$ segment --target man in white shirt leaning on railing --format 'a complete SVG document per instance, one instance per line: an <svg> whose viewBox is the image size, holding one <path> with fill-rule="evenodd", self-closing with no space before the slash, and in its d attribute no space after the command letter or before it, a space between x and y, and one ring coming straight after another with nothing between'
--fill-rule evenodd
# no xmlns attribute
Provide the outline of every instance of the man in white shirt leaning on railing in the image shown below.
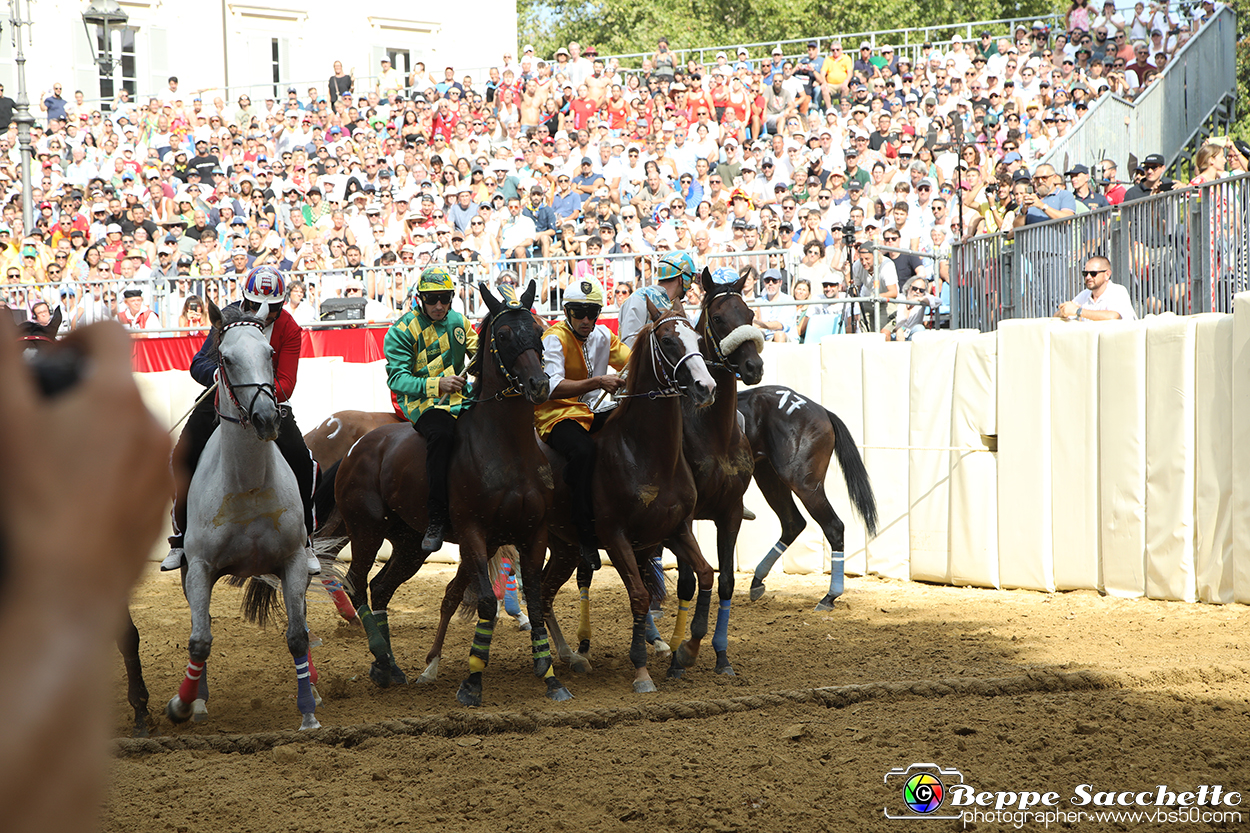
<svg viewBox="0 0 1250 833"><path fill-rule="evenodd" d="M1083 272L1085 288L1071 301L1060 304L1055 316L1061 319L1083 321L1136 320L1136 316L1127 289L1111 281L1111 263L1106 257L1097 256L1087 259Z"/></svg>

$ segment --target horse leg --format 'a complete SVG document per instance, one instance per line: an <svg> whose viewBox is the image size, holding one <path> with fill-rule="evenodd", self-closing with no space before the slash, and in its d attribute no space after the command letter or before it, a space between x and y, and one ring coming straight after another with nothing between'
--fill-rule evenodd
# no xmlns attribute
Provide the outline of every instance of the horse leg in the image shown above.
<svg viewBox="0 0 1250 833"><path fill-rule="evenodd" d="M466 706L480 706L482 702L482 673L489 661L489 654L498 607L492 589L487 560L486 543L479 530L462 531L460 550L462 561L468 563L471 568L471 579L478 583L478 618L469 658L469 676L462 682L457 694L457 701Z"/></svg>
<svg viewBox="0 0 1250 833"><path fill-rule="evenodd" d="M590 619L590 588L593 581L594 568L586 563L584 558L577 568L577 584L579 592L579 624L577 634L579 645L576 654L588 662L591 638L593 634Z"/></svg>
<svg viewBox="0 0 1250 833"><path fill-rule="evenodd" d="M370 670L370 678L381 687L386 687L392 684L407 684L407 676L399 667L394 657L389 628L388 610L389 602L398 588L419 570L428 554L420 548L418 533L405 525L397 525L390 536L393 549L392 556L369 584L371 598L376 609L371 612L376 625L376 636L370 636L370 648L375 658Z"/></svg>
<svg viewBox="0 0 1250 833"><path fill-rule="evenodd" d="M531 620L522 608L521 601L524 595L524 580L518 565L512 564L508 559L504 557L499 575L503 586L502 601L505 613L517 620L517 626L520 631L527 631L531 629Z"/></svg>
<svg viewBox="0 0 1250 833"><path fill-rule="evenodd" d="M306 615L306 592L309 582L305 560L296 556L289 562L282 577L282 590L287 616L286 641L295 665L297 681L297 705L302 716L300 730L316 729L321 726L315 715L317 696L313 687L311 658L310 654Z"/></svg>
<svg viewBox="0 0 1250 833"><path fill-rule="evenodd" d="M698 583L698 590L690 626L691 639L679 644L673 655L673 663L688 669L696 660L700 649L702 638L707 634L713 574L711 567L702 556L696 539L693 534L691 521L687 520L681 532L667 543L679 560L688 564L693 571Z"/></svg>
<svg viewBox="0 0 1250 833"><path fill-rule="evenodd" d="M648 655L646 637L646 619L651 595L642 580L632 547L624 534L615 529L610 540L601 540L625 586L629 599L633 622L629 657L635 668L633 687L634 693L650 693L658 691L647 667Z"/></svg>
<svg viewBox="0 0 1250 833"><path fill-rule="evenodd" d="M647 570L654 585L651 592L649 607L645 623L647 643L654 649L657 659L669 656L671 652L670 644L663 640L654 620L662 615L660 604L663 597L663 592L657 592L656 587L663 589L664 576L661 559L663 550L662 545L642 554L635 551L635 555L641 574Z"/></svg>
<svg viewBox="0 0 1250 833"><path fill-rule="evenodd" d="M678 609L674 624L674 629L670 644L681 644L685 637L690 608L696 594L696 580L692 566L683 559L679 559L677 589ZM667 673L668 679L680 679L684 674L684 668L673 656Z"/></svg>
<svg viewBox="0 0 1250 833"><path fill-rule="evenodd" d="M833 609L835 600L844 592L844 568L845 564L844 541L844 524L833 509L824 491L823 482L817 482L814 488L796 491L808 512L820 526L831 546L831 574L829 592L815 606L815 611L827 611Z"/></svg>
<svg viewBox="0 0 1250 833"><path fill-rule="evenodd" d="M436 680L443 645L449 623L462 601L465 589L472 578L472 567L466 560L462 559L455 574L446 587L444 597L440 607L440 617L434 641L426 658L426 667L417 680L418 683L431 683Z"/></svg>
<svg viewBox="0 0 1250 833"><path fill-rule="evenodd" d="M554 615L553 604L555 596L561 587L566 583L578 566L580 555L579 548L558 538L549 536L548 545L552 555L543 571L541 583L543 620L557 649L557 654L575 673L588 673L591 669L591 665L585 657L572 651L569 647Z"/></svg>
<svg viewBox="0 0 1250 833"><path fill-rule="evenodd" d="M197 720L207 718L206 703L208 696L206 674L206 663L211 651L212 638L210 608L213 581L208 565L201 560L188 558L183 567L183 589L191 611L192 629L188 644L189 660L177 694L167 703L166 714L173 724L185 722L195 709ZM204 706L195 708L201 700Z"/></svg>
<svg viewBox="0 0 1250 833"><path fill-rule="evenodd" d="M531 632L531 643L534 675L544 680L547 689L546 696L553 701L563 701L571 699L572 695L556 676L551 658L550 646L542 613L541 574L543 560L547 546L546 529L540 529L530 542L528 550L518 555L519 567L521 575L521 586L533 625Z"/></svg>
<svg viewBox="0 0 1250 833"><path fill-rule="evenodd" d="M734 573L734 547L742 521L740 506L731 509L729 517L723 517L717 524L718 574L718 587L719 601L718 614L712 641L712 646L716 656L715 672L733 677L735 673L727 655L727 636L731 604L735 584Z"/></svg>
<svg viewBox="0 0 1250 833"><path fill-rule="evenodd" d="M782 524L781 538L757 565L751 584L750 599L754 601L762 597L766 590L764 580L780 557L807 525L792 498L790 486L784 483L776 470L768 460L757 461L753 476L760 490Z"/></svg>
<svg viewBox="0 0 1250 833"><path fill-rule="evenodd" d="M148 706L149 694L144 681L139 653L140 637L128 607L126 611L126 621L117 640L117 646L123 658L127 673L128 685L128 701L134 712L135 721L132 736L137 738L149 736L149 713Z"/></svg>

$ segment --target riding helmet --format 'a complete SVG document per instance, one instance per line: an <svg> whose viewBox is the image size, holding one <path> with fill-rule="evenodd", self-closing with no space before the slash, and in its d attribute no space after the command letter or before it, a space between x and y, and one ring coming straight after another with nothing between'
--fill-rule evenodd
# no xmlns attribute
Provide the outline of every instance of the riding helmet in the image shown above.
<svg viewBox="0 0 1250 833"><path fill-rule="evenodd" d="M424 269L419 279L416 291L418 294L429 291L434 292L454 291L454 280L450 271L443 265L431 265Z"/></svg>
<svg viewBox="0 0 1250 833"><path fill-rule="evenodd" d="M286 290L285 278L280 270L275 266L266 264L255 267L248 274L243 286L242 293L247 300L260 304L277 303L281 304L285 300Z"/></svg>
<svg viewBox="0 0 1250 833"><path fill-rule="evenodd" d="M565 306L571 303L589 303L596 304L602 307L605 302L604 292L599 282L591 277L587 276L571 281L565 290L563 300Z"/></svg>
<svg viewBox="0 0 1250 833"><path fill-rule="evenodd" d="M664 255L660 258L656 281L662 281L677 278L681 279L683 292L688 291L692 284L695 272L695 265L691 256L686 251L674 251Z"/></svg>

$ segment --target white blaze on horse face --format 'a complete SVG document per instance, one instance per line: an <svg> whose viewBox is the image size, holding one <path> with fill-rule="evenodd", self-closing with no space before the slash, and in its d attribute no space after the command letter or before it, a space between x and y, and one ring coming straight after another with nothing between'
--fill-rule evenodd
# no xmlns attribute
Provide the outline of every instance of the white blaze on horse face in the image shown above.
<svg viewBox="0 0 1250 833"><path fill-rule="evenodd" d="M678 337L683 346L684 353L688 355L693 354L692 358L685 362L685 366L690 370L694 383L710 391L715 390L716 385L702 357L697 334L693 328L679 325L675 329Z"/></svg>

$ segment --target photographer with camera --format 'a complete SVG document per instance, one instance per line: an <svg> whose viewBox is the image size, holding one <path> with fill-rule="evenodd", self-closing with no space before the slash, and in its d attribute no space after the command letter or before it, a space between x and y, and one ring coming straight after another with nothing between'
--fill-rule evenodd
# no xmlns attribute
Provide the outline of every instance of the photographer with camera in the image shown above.
<svg viewBox="0 0 1250 833"><path fill-rule="evenodd" d="M1123 202L1127 203L1157 194L1171 191L1174 186L1174 181L1164 177L1165 161L1162 155L1156 153L1149 155L1142 160L1140 167L1144 174L1135 184L1126 191Z"/></svg>
<svg viewBox="0 0 1250 833"><path fill-rule="evenodd" d="M1013 221L1013 227L1018 228L1023 225L1032 224L1074 215L1076 211L1076 201L1072 193L1062 188L1062 179L1048 163L1038 166L1032 178L1034 193L1021 195L1017 198L1025 212L1018 212Z"/></svg>
<svg viewBox="0 0 1250 833"><path fill-rule="evenodd" d="M1076 164L1067 173L1072 194L1076 200L1090 210L1106 207L1110 204L1107 198L1095 190L1092 185L1089 168L1084 165Z"/></svg>

